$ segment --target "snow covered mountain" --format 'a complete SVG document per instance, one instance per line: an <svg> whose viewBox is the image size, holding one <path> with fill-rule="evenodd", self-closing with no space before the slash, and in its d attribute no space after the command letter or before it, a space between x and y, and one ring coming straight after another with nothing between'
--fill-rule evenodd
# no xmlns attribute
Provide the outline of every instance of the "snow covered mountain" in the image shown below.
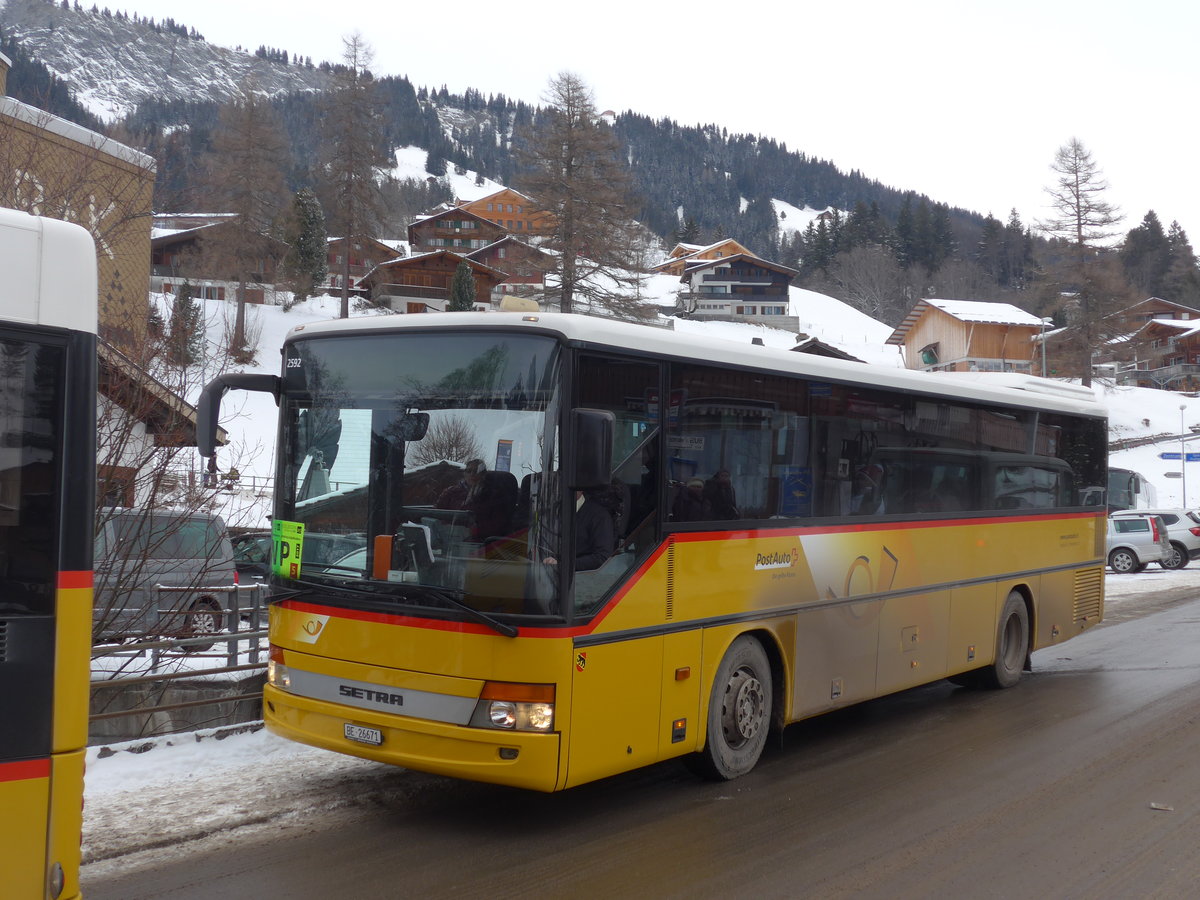
<svg viewBox="0 0 1200 900"><path fill-rule="evenodd" d="M106 14L78 5L66 7L48 0L0 0L0 29L14 39L74 90L78 102L103 121L112 122L132 113L140 101L153 98L161 100L224 101L236 96L245 85L269 95L327 88L332 75L327 69L273 61L250 53L209 44L197 35L190 36L185 27L135 20L123 13Z"/></svg>

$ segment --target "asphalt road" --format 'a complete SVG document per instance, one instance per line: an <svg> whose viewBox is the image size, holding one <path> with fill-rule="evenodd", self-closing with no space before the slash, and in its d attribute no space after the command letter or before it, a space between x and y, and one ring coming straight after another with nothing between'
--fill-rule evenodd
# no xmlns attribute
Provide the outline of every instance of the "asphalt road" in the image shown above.
<svg viewBox="0 0 1200 900"><path fill-rule="evenodd" d="M1194 897L1200 872L1200 602L1180 596L1156 597L1130 616L1111 616L1106 625L1058 648L1035 655L1034 672L1008 692L973 691L939 683L792 726L748 777L724 785L699 782L677 764L664 764L554 796L458 782L383 767L316 787L303 812L172 849L161 848L84 869L87 900L175 898L539 897Z"/></svg>

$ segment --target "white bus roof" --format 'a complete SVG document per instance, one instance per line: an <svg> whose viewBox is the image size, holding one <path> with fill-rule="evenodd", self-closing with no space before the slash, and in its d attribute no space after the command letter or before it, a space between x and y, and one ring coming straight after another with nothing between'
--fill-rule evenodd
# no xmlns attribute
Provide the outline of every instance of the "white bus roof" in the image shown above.
<svg viewBox="0 0 1200 900"><path fill-rule="evenodd" d="M30 324L53 326L95 333L97 329L97 268L95 248L91 235L82 227L58 220L34 216L14 210L0 209L0 269L6 282L0 296L0 319Z"/></svg>
<svg viewBox="0 0 1200 900"><path fill-rule="evenodd" d="M811 378L996 404L1035 408L1099 417L1108 414L1089 389L1072 384L1016 373L930 373L835 359L688 333L686 337L671 330L576 314L545 313L457 312L363 317L300 325L288 333L287 341L322 335L395 332L440 329L524 329L561 335L568 340L709 363L750 367Z"/></svg>

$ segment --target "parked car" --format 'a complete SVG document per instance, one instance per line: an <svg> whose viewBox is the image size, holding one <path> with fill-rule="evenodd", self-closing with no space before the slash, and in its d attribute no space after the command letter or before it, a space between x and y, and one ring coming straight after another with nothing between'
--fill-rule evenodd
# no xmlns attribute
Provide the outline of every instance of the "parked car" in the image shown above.
<svg viewBox="0 0 1200 900"><path fill-rule="evenodd" d="M1158 515L1166 525L1172 549L1168 557L1159 563L1163 568L1174 569L1184 569L1190 560L1200 558L1200 513L1187 509L1144 509L1121 511L1112 514L1114 518L1143 514Z"/></svg>
<svg viewBox="0 0 1200 900"><path fill-rule="evenodd" d="M1141 513L1108 518L1107 539L1107 559L1109 567L1116 573L1130 573L1143 571L1150 562L1161 562L1172 552L1166 526L1160 516Z"/></svg>
<svg viewBox="0 0 1200 900"><path fill-rule="evenodd" d="M265 581L270 574L273 543L272 535L268 532L251 532L235 536L232 540L236 565L244 583L249 583L255 580ZM308 533L304 536L303 551L303 561L306 566L327 566L356 551L363 551L365 556L366 538L360 535L348 535L321 533Z"/></svg>
<svg viewBox="0 0 1200 900"><path fill-rule="evenodd" d="M93 627L95 637L103 639L166 634L186 636L216 634L223 630L229 593L238 580L232 550L223 519L212 514L126 508L105 508L101 512L94 542L95 592ZM210 644L189 646L194 652L211 648ZM187 590L159 592L157 586Z"/></svg>

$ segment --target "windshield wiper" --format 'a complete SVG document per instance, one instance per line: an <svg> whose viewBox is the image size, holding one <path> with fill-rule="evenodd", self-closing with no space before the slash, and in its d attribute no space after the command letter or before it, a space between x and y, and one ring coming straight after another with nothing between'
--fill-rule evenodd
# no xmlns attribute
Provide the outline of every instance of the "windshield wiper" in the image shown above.
<svg viewBox="0 0 1200 900"><path fill-rule="evenodd" d="M464 603L456 596L456 592L447 589L409 583L403 586L409 593L417 593L429 598L437 599L467 614L478 622L507 637L517 637L518 629ZM359 587L352 587L315 582L304 579L296 579L297 583L303 584L310 588L348 595L377 598L393 593L390 591L375 590Z"/></svg>

